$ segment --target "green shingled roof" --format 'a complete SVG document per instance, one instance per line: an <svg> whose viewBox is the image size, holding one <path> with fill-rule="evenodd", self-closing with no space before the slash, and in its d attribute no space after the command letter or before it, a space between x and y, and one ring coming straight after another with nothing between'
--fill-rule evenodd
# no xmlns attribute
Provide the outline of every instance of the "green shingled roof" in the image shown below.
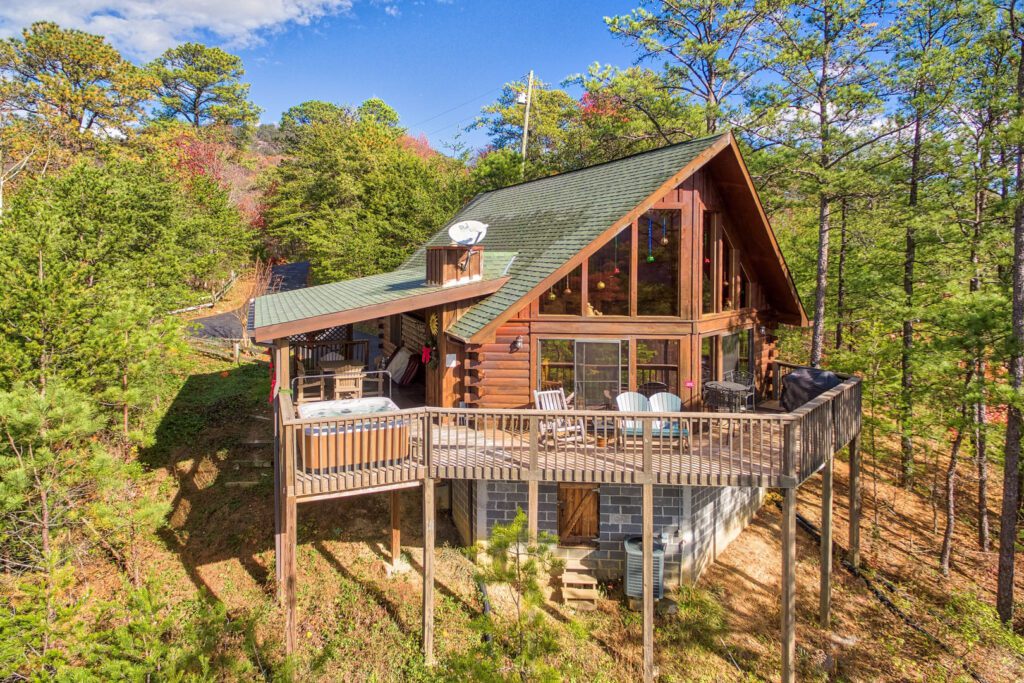
<svg viewBox="0 0 1024 683"><path fill-rule="evenodd" d="M522 299L530 291L658 189L664 183L722 137L718 135L669 146L590 167L540 179L478 195L427 243L436 246L450 243L446 228L459 221L476 219L490 226L484 242L484 280L508 276L509 280L501 288L469 309L448 331L459 338L468 339ZM425 284L425 249L418 250L398 271L260 297L253 306L253 329L383 303L438 290Z"/></svg>
<svg viewBox="0 0 1024 683"><path fill-rule="evenodd" d="M258 297L253 307L252 328L258 328L385 303L447 289L452 290L454 299L458 299L457 292L458 286L443 287L427 285L425 281L425 266L405 267L395 271ZM517 253L511 251L487 250L482 281L499 279L505 276L510 263L514 262Z"/></svg>
<svg viewBox="0 0 1024 683"><path fill-rule="evenodd" d="M490 258L491 250L517 250L519 255L509 270L510 279L503 287L471 308L447 331L459 338L469 339L493 320L518 302L537 285L649 196L696 157L723 136L719 135L677 144L614 161L497 190L479 195L454 217L448 225L471 219L482 221L490 226L485 241L484 262ZM403 267L422 271L425 267L425 251L419 250ZM438 245L449 243L446 226L427 244Z"/></svg>

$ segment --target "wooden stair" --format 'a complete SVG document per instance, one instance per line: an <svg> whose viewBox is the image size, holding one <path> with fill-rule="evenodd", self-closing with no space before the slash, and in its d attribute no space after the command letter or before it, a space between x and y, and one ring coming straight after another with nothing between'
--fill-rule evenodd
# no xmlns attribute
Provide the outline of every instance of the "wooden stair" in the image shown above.
<svg viewBox="0 0 1024 683"><path fill-rule="evenodd" d="M591 611L597 608L597 601L601 599L597 581L593 576L585 573L583 568L575 566L570 570L568 569L563 572L561 578L563 603L580 611Z"/></svg>

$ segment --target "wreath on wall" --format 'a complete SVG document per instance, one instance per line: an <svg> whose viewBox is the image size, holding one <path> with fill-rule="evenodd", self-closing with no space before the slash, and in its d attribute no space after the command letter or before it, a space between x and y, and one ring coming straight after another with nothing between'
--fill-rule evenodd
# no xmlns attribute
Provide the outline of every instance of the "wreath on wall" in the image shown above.
<svg viewBox="0 0 1024 683"><path fill-rule="evenodd" d="M439 354L437 338L440 331L440 326L438 317L436 311L428 315L427 326L427 331L426 342L422 349L421 358L423 364L433 369L437 367Z"/></svg>

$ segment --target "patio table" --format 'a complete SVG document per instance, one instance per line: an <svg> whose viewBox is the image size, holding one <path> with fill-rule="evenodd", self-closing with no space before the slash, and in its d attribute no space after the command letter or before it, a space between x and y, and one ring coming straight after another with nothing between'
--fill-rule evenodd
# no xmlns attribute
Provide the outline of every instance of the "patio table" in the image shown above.
<svg viewBox="0 0 1024 683"><path fill-rule="evenodd" d="M707 391L706 400L710 407L717 409L724 408L732 412L739 412L746 404L746 400L753 392L753 388L736 382L720 381L708 381L704 386Z"/></svg>

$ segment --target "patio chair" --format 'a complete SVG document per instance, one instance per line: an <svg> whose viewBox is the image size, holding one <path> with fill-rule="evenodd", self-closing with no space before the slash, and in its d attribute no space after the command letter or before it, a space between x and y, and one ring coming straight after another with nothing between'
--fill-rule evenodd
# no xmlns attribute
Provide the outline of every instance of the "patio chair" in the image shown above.
<svg viewBox="0 0 1024 683"><path fill-rule="evenodd" d="M724 373L723 377L724 381L742 385L749 388L749 393L743 399L740 410L746 410L749 403L750 410L754 410L756 406L756 397L754 376L749 372L738 370L733 370Z"/></svg>
<svg viewBox="0 0 1024 683"><path fill-rule="evenodd" d="M659 420L654 422L652 432L655 437L664 438L681 438L689 447L689 424L681 420ZM652 411L658 413L677 413L682 412L682 399L678 396L669 392L659 392L650 397L650 403Z"/></svg>
<svg viewBox="0 0 1024 683"><path fill-rule="evenodd" d="M572 441L579 441L585 438L585 424L583 419L563 416L542 416L539 421L540 441L542 445L559 440ZM566 396L563 389L542 391L534 391L534 403L536 409L544 411L553 411L562 412L571 410L570 403L572 396Z"/></svg>
<svg viewBox="0 0 1024 683"><path fill-rule="evenodd" d="M304 364L300 358L296 364L296 403L300 403L310 401L320 401L325 400L325 384L322 377L311 377L307 376Z"/></svg>
<svg viewBox="0 0 1024 683"><path fill-rule="evenodd" d="M616 406L620 412L651 412L650 400L645 396L637 392L622 392L616 398ZM621 443L628 437L643 437L643 421L627 418L623 418L620 422L619 437Z"/></svg>
<svg viewBox="0 0 1024 683"><path fill-rule="evenodd" d="M339 372L333 375L334 389L334 400L362 398L363 390L363 374L362 370Z"/></svg>

